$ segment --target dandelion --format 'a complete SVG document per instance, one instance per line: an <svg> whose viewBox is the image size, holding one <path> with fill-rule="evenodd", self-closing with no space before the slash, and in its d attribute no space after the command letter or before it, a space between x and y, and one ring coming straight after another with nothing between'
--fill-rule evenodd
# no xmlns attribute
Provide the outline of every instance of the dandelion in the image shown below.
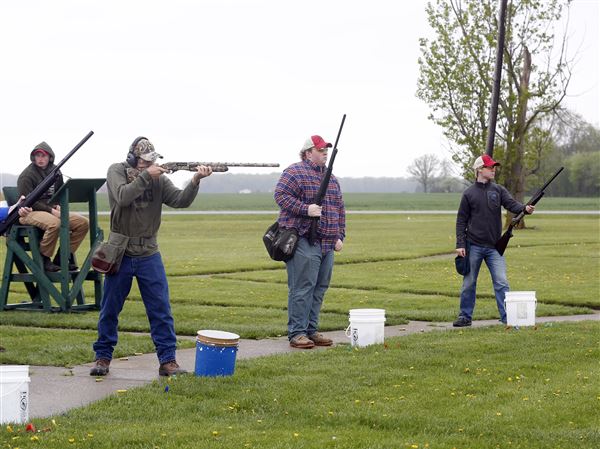
<svg viewBox="0 0 600 449"><path fill-rule="evenodd" d="M215 437L219 435L219 432L215 430L216 431L212 431L212 435Z"/></svg>
<svg viewBox="0 0 600 449"><path fill-rule="evenodd" d="M295 437L299 437L300 434L298 433L293 433L294 438Z"/></svg>
<svg viewBox="0 0 600 449"><path fill-rule="evenodd" d="M75 438L70 438L69 437L68 442L71 444L75 443Z"/></svg>
<svg viewBox="0 0 600 449"><path fill-rule="evenodd" d="M31 437L30 440L33 441L39 441L39 437L35 435Z"/></svg>
<svg viewBox="0 0 600 449"><path fill-rule="evenodd" d="M9 425L6 426L6 431L10 433L14 432L13 431L13 428Z"/></svg>

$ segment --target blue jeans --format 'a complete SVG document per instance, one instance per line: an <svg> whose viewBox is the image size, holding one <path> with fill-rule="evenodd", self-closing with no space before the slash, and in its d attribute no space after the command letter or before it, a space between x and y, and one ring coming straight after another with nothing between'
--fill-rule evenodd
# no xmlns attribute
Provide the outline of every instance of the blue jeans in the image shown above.
<svg viewBox="0 0 600 449"><path fill-rule="evenodd" d="M318 331L319 315L325 293L329 286L333 270L334 254L333 250L322 255L320 244L311 245L306 238L301 237L294 255L286 264L288 277L288 336L290 340L299 335L311 335Z"/></svg>
<svg viewBox="0 0 600 449"><path fill-rule="evenodd" d="M505 258L494 248L489 248L470 244L470 252L468 256L470 265L470 273L464 277L460 299L460 311L459 315L471 320L475 306L477 278L479 273L482 262L485 261L491 274L496 301L501 321L506 323L506 314L504 304L505 294L509 289Z"/></svg>
<svg viewBox="0 0 600 449"><path fill-rule="evenodd" d="M133 278L136 277L138 285L150 324L151 336L155 346L159 362L164 363L175 360L176 338L173 319L170 306L168 285L165 271L160 254L160 252L147 257L132 257L124 256L118 273L106 276L104 283L104 294L102 299L98 325L98 338L93 347L97 359L106 359L111 360L114 348L118 340L118 318L132 285Z"/></svg>

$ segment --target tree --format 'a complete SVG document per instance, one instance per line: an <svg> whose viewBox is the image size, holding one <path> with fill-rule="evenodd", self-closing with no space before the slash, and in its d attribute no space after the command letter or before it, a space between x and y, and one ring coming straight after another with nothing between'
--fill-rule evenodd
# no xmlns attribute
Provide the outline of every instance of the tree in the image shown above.
<svg viewBox="0 0 600 449"><path fill-rule="evenodd" d="M498 178L518 200L523 201L525 190L525 177L539 170L541 157L550 146L547 130L541 127L545 116L559 113L570 80L572 63L566 56L567 42L565 33L556 47L554 28L571 0L514 0L507 6L506 37L494 157L503 164ZM429 118L443 128L445 135L450 141L453 160L462 166L464 176L471 179L475 175L470 167L474 159L483 153L485 148L489 108L491 97L498 25L497 24L497 0L435 0L427 4L426 10L430 25L436 35L435 39L421 39L417 96L431 106L432 112Z"/></svg>
<svg viewBox="0 0 600 449"><path fill-rule="evenodd" d="M411 165L406 170L422 185L424 193L428 192L433 179L434 179L440 163L437 157L433 154L427 154L415 159Z"/></svg>

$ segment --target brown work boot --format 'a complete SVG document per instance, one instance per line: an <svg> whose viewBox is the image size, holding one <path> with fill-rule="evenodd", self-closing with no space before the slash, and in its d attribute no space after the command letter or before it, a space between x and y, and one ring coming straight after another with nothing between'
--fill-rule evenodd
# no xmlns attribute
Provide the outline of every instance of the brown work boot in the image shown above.
<svg viewBox="0 0 600 449"><path fill-rule="evenodd" d="M303 349L310 349L314 347L315 343L309 339L308 339L306 335L297 335L291 339L289 343L291 347Z"/></svg>
<svg viewBox="0 0 600 449"><path fill-rule="evenodd" d="M329 346L333 345L333 340L328 338L327 338L317 331L316 333L309 335L308 338L310 340L317 346Z"/></svg>
<svg viewBox="0 0 600 449"><path fill-rule="evenodd" d="M188 372L181 368L175 360L173 360L168 362L161 364L159 368L159 376L169 376L185 374Z"/></svg>
<svg viewBox="0 0 600 449"><path fill-rule="evenodd" d="M97 359L94 366L90 371L90 375L93 376L106 376L109 372L109 366L111 362L110 360L106 359Z"/></svg>
<svg viewBox="0 0 600 449"><path fill-rule="evenodd" d="M44 271L49 272L56 272L60 271L60 267L55 264L51 261L49 257L45 256L42 256L43 262Z"/></svg>

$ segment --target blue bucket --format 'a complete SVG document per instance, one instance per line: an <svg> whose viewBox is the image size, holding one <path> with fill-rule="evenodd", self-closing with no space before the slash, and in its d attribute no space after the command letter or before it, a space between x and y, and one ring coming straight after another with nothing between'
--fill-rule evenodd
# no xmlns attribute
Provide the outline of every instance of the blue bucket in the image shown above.
<svg viewBox="0 0 600 449"><path fill-rule="evenodd" d="M212 330L203 330L198 332L196 350L195 375L208 377L223 376L229 376L233 375L235 367L236 356L238 349L239 335L228 332Z"/></svg>

